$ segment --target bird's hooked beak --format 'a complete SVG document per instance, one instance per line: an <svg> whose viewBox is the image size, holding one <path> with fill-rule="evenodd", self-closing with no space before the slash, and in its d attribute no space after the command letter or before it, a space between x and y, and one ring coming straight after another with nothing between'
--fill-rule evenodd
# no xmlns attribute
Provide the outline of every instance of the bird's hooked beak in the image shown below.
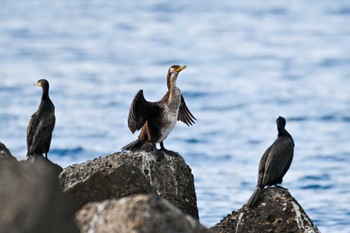
<svg viewBox="0 0 350 233"><path fill-rule="evenodd" d="M33 86L37 86L41 87L42 85L42 84L39 80L38 82L33 84Z"/></svg>
<svg viewBox="0 0 350 233"><path fill-rule="evenodd" d="M178 72L182 71L182 70L187 68L187 66L186 65L182 66L181 66L174 71Z"/></svg>

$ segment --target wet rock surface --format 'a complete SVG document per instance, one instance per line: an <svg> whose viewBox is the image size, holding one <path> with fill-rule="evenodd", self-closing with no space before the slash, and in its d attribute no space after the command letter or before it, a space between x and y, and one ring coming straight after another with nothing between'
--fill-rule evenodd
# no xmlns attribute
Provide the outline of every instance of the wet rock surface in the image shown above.
<svg viewBox="0 0 350 233"><path fill-rule="evenodd" d="M77 222L82 233L92 232L99 233L108 233L112 232L125 233L165 233L169 232L178 233L206 233L210 231L201 225L198 221L187 215L184 215L179 209L175 207L169 202L154 194L148 195L136 195L116 200L114 199L101 202L97 202L86 204L83 208L78 211L76 218Z"/></svg>
<svg viewBox="0 0 350 233"><path fill-rule="evenodd" d="M63 193L57 182L57 174L52 168L42 163L38 164L33 164L26 161L18 162L14 162L5 160L0 162L0 232L13 233L53 233L70 232L72 233L79 232L74 221L74 210L69 200Z"/></svg>
<svg viewBox="0 0 350 233"><path fill-rule="evenodd" d="M99 158L80 164L71 166L67 168L60 174L59 178L60 182L66 193L70 194L79 206L91 201L99 201L107 199L116 198L116 199L134 194L147 193L151 193L155 191L158 195L170 202L184 213L192 216L193 218L198 219L198 213L196 195L194 185L194 179L190 169L181 156L172 157L167 155L161 161L157 161L155 154L143 152L129 153L120 152L114 154Z"/></svg>
<svg viewBox="0 0 350 233"><path fill-rule="evenodd" d="M274 232L306 233L318 233L319 231L296 200L292 197L288 190L277 187L268 187L262 191L260 198L256 207L250 208L244 205L241 209L225 217L222 221L211 228L212 232L223 233L237 233L242 232L246 233Z"/></svg>

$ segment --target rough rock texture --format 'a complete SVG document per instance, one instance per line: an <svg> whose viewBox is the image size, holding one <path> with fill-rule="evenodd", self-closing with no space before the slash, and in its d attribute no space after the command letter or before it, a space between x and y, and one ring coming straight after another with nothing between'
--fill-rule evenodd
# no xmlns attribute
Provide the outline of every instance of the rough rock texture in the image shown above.
<svg viewBox="0 0 350 233"><path fill-rule="evenodd" d="M261 194L260 199L257 206L250 209L245 205L236 212L234 212L223 219L222 221L211 228L214 232L221 233L237 233L242 232L246 233L251 232L257 233L264 232L278 232L301 233L318 233L319 231L296 200L291 195L286 189L274 187L270 187L263 190Z"/></svg>
<svg viewBox="0 0 350 233"><path fill-rule="evenodd" d="M60 175L59 179L66 193L68 193L81 205L91 201L100 201L106 199L116 198L116 199L133 194L150 193L155 189L160 196L168 200L186 214L190 215L198 220L198 214L197 203L194 185L194 179L190 169L181 156L174 157L170 156L166 156L160 161L156 161L156 155L152 153L141 152L133 153L127 153L117 153L80 164L71 166L65 169Z"/></svg>
<svg viewBox="0 0 350 233"><path fill-rule="evenodd" d="M74 222L74 210L71 206L71 202L65 197L57 182L57 174L50 167L43 164L33 164L26 162L12 162L5 160L0 162L0 232L13 233L56 233L67 232L72 233L79 232Z"/></svg>
<svg viewBox="0 0 350 233"><path fill-rule="evenodd" d="M7 147L2 143L0 141L0 162L5 159L9 160L16 161L16 159L11 153Z"/></svg>
<svg viewBox="0 0 350 233"><path fill-rule="evenodd" d="M124 233L165 233L169 232L174 233L206 233L211 231L200 225L198 221L187 215L185 215L178 209L169 202L156 195L149 194L151 195L137 195L123 198L119 200L108 200L101 202L90 203L86 205L77 213L76 220L82 233L92 232L99 233L109 233L113 232Z"/></svg>
<svg viewBox="0 0 350 233"><path fill-rule="evenodd" d="M91 201L102 201L108 199L125 197L133 194L148 193L156 192L154 190L140 170L133 166L128 164L121 164L120 166L103 169L93 172L86 178L65 189L65 192L70 195L75 202L79 207ZM60 177L65 177L68 173L63 172ZM78 174L76 178L80 178ZM82 171L78 171L78 173ZM73 175L77 173L73 173Z"/></svg>

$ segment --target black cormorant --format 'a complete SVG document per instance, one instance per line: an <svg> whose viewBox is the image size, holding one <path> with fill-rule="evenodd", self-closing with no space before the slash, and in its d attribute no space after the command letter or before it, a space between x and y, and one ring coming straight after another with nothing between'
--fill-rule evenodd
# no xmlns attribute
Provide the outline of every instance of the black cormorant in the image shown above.
<svg viewBox="0 0 350 233"><path fill-rule="evenodd" d="M266 150L261 159L259 165L259 171L257 185L256 189L248 201L247 204L248 207L253 207L257 202L259 198L261 192L265 186L269 186L274 185L281 184L284 176L288 170L291 164L293 158L294 148L294 142L292 137L285 128L286 122L284 118L280 116L276 120L278 132L278 137L270 147Z"/></svg>
<svg viewBox="0 0 350 233"><path fill-rule="evenodd" d="M141 129L138 139L123 147L122 150L126 150L135 151L141 149L142 146L147 143L151 143L156 151L159 160L163 157L163 152L170 155L176 156L176 153L165 149L163 141L165 140L174 127L178 119L188 125L194 124L196 119L189 110L186 105L184 98L181 94L180 90L176 85L176 83L179 72L186 68L186 66L173 65L169 68L167 76L167 84L168 90L164 97L160 101L154 102L148 102L144 97L143 90L139 90L134 99L129 110L128 121L128 126L132 133ZM156 143L160 143L160 150L157 150Z"/></svg>
<svg viewBox="0 0 350 233"><path fill-rule="evenodd" d="M35 85L42 87L42 95L40 104L38 109L31 117L29 124L27 128L27 157L46 154L44 155L47 160L47 154L50 148L51 139L53 130L55 125L55 108L52 102L49 97L49 82L44 79L40 79Z"/></svg>

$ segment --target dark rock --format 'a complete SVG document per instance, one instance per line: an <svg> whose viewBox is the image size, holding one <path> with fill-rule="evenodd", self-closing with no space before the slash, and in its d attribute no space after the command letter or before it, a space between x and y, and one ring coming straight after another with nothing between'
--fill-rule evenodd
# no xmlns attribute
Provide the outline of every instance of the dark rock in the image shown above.
<svg viewBox="0 0 350 233"><path fill-rule="evenodd" d="M100 201L105 199L116 198L116 199L133 194L151 193L155 190L162 197L168 200L186 214L190 215L198 220L198 213L194 183L194 179L190 169L186 164L183 158L180 156L175 157L167 156L161 161L156 161L156 155L152 153L139 152L137 153L117 153L80 164L71 166L67 168L61 173L59 178L64 190L68 193L81 205L91 201Z"/></svg>
<svg viewBox="0 0 350 233"><path fill-rule="evenodd" d="M165 233L169 232L174 233L209 233L210 231L203 226L196 220L191 217L182 213L178 208L174 207L171 203L157 195L152 194L148 195L136 195L116 200L108 200L101 202L88 203L77 213L76 220L81 232L82 233L92 232L99 233L107 233L111 232L126 233Z"/></svg>
<svg viewBox="0 0 350 233"><path fill-rule="evenodd" d="M74 210L69 200L64 195L57 181L57 174L49 167L44 164L32 164L25 161L16 163L5 160L0 163L0 232L13 233L56 233L67 232L72 233L79 232L74 222Z"/></svg>
<svg viewBox="0 0 350 233"><path fill-rule="evenodd" d="M0 142L0 161L7 159L8 160L16 161L16 159L9 150L4 144Z"/></svg>
<svg viewBox="0 0 350 233"><path fill-rule="evenodd" d="M274 187L268 187L262 191L258 205L252 208L249 208L245 205L236 212L234 212L226 217L219 223L212 227L213 232L222 233L249 233L272 232L309 233L318 233L319 231L296 200L291 195L286 189Z"/></svg>

